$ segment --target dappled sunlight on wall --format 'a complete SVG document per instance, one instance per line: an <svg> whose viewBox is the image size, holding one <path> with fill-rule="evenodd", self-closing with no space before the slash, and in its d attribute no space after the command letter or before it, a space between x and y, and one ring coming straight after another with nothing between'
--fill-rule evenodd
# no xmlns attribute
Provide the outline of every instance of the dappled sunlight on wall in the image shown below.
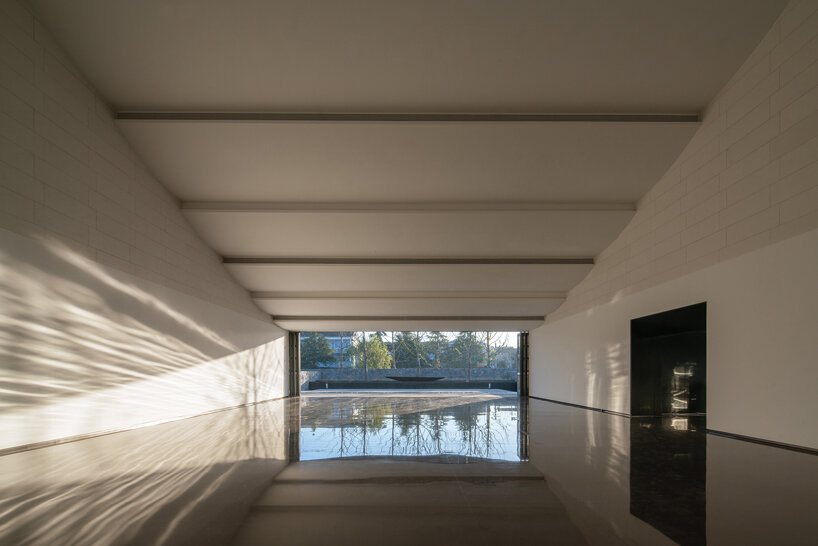
<svg viewBox="0 0 818 546"><path fill-rule="evenodd" d="M136 300L147 307L157 311L177 322L186 328L197 333L207 339L226 349L233 350L237 348L234 344L220 336L215 332L198 324L195 320L177 311L158 298L136 287L117 279L96 263L86 259L57 241L45 239L45 244L58 258L88 274L89 277L112 289L122 293Z"/></svg>
<svg viewBox="0 0 818 546"><path fill-rule="evenodd" d="M604 351L590 350L585 350L584 377L578 378L572 381L572 385L586 385L583 405L594 408L605 408L624 413L628 412L627 398L629 383L629 369L630 365L623 353L621 342L608 342Z"/></svg>
<svg viewBox="0 0 818 546"><path fill-rule="evenodd" d="M616 400L615 410L624 413L628 412L629 402L627 398L629 391L630 367L629 356L629 352L623 350L623 343L618 342L616 343L609 343L606 348L605 364L608 371L608 376L606 397L610 401ZM624 399L621 393L625 393Z"/></svg>
<svg viewBox="0 0 818 546"><path fill-rule="evenodd" d="M124 543L157 544L199 544L214 540L212 533L223 533L240 524L249 505L285 464L287 435L286 401L274 401L127 432L0 457L0 535L13 544L101 544ZM217 513L221 516L211 530L199 520L194 526L186 522L187 518L202 519L202 513Z"/></svg>
<svg viewBox="0 0 818 546"><path fill-rule="evenodd" d="M284 334L274 326L120 273L115 275L54 241L35 242L3 231L0 256L0 448L161 421L225 407L283 396L285 356Z"/></svg>

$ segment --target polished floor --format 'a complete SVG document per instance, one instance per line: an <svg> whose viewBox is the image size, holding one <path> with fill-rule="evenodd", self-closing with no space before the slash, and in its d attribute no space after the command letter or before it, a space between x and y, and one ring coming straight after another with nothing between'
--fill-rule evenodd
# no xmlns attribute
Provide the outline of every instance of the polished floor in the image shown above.
<svg viewBox="0 0 818 546"><path fill-rule="evenodd" d="M328 544L431 545L528 543L569 545L666 544L815 544L818 539L818 456L705 434L704 417L626 418L532 399L527 402L506 391L412 392L322 392L36 450L0 457L0 544L181 544L296 545Z"/></svg>

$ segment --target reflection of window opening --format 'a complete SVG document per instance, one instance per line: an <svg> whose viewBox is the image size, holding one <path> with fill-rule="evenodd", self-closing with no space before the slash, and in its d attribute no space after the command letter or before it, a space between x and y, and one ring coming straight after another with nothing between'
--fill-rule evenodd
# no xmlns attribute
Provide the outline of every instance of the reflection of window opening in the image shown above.
<svg viewBox="0 0 818 546"><path fill-rule="evenodd" d="M302 412L300 442L301 460L342 457L375 456L401 456L418 457L444 455L453 455L504 460L522 460L520 443L525 436L521 428L527 420L524 414L525 408L497 401L448 407L443 399L443 406L436 408L412 408L413 413L405 413L406 408L399 403L367 404L351 410L337 407L319 418L311 411Z"/></svg>
<svg viewBox="0 0 818 546"><path fill-rule="evenodd" d="M695 365L695 363L687 363L682 366L676 366L673 371L674 375L681 376L693 376L693 368Z"/></svg>
<svg viewBox="0 0 818 546"><path fill-rule="evenodd" d="M684 431L688 431L689 422L689 418L672 418L670 426L675 430Z"/></svg>
<svg viewBox="0 0 818 546"><path fill-rule="evenodd" d="M671 387L672 391L671 411L684 411L689 408L690 396L690 379L694 374L695 363L690 362L674 367Z"/></svg>

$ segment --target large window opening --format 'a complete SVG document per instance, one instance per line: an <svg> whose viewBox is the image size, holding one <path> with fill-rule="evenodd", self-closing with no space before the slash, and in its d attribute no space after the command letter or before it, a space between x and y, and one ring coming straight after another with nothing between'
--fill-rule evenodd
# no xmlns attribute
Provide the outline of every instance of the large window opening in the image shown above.
<svg viewBox="0 0 818 546"><path fill-rule="evenodd" d="M445 332L429 331L345 331L341 332L301 332L300 339L301 390L352 388L435 388L493 388L516 391L519 366L519 336L517 332L476 331Z"/></svg>

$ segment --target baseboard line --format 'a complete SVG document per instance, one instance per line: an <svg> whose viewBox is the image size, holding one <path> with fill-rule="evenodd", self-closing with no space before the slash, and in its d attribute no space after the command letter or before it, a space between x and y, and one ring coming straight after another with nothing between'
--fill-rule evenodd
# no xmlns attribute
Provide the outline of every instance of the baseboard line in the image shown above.
<svg viewBox="0 0 818 546"><path fill-rule="evenodd" d="M818 449L792 444L785 443L749 436L706 428L706 432L712 435L773 447L814 455L818 455ZM632 418L629 414L618 412L556 400L529 395L530 398L587 410L595 411L608 414L625 417ZM634 419L640 416L633 416Z"/></svg>
<svg viewBox="0 0 818 546"><path fill-rule="evenodd" d="M785 443L732 433L711 429L706 429L707 433L712 435L764 445L812 455L818 455L818 449L792 444Z"/></svg>
<svg viewBox="0 0 818 546"><path fill-rule="evenodd" d="M283 399L288 397L284 396L250 403L246 403L207 411L192 415L177 417L149 422L122 428L99 431L39 442L27 444L0 449L0 457L33 450L109 435L125 432L148 427L167 423L185 420L230 410L251 406Z"/></svg>
<svg viewBox="0 0 818 546"><path fill-rule="evenodd" d="M578 404L555 400L546 398L529 395L529 397L535 399L559 404L578 408L588 410L594 411L617 416L631 418L630 414L609 410L587 406L582 405Z"/></svg>

